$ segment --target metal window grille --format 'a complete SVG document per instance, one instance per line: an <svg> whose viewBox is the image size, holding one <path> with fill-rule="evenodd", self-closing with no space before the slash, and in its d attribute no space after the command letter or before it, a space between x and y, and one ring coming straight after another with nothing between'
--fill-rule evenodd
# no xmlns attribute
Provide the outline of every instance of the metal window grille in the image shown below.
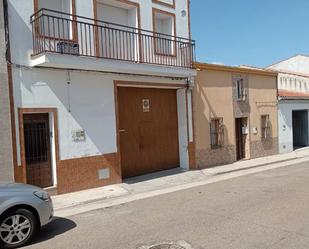
<svg viewBox="0 0 309 249"><path fill-rule="evenodd" d="M47 127L46 123L42 122L37 122L39 123L28 123L24 124L24 128L25 148L25 152L26 160L27 164L30 164L42 162L46 162L48 159L48 151L47 144L48 134Z"/></svg>
<svg viewBox="0 0 309 249"><path fill-rule="evenodd" d="M236 99L239 101L244 101L246 99L246 95L245 86L244 79L242 78L240 78L236 80Z"/></svg>
<svg viewBox="0 0 309 249"><path fill-rule="evenodd" d="M271 125L269 115L262 115L261 118L261 138L264 139L270 138L271 134Z"/></svg>
<svg viewBox="0 0 309 249"><path fill-rule="evenodd" d="M211 148L215 149L216 148L222 147L224 144L224 131L223 122L223 118L215 118L211 120L210 126L211 144Z"/></svg>

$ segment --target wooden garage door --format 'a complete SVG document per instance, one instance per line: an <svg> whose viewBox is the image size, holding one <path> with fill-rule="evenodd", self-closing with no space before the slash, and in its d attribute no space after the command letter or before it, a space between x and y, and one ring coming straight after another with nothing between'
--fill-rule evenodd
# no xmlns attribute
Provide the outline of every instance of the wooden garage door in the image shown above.
<svg viewBox="0 0 309 249"><path fill-rule="evenodd" d="M176 90L141 88L119 87L118 92L119 124L122 174L124 178L135 176L147 173L179 167L178 125L177 116L177 105Z"/></svg>

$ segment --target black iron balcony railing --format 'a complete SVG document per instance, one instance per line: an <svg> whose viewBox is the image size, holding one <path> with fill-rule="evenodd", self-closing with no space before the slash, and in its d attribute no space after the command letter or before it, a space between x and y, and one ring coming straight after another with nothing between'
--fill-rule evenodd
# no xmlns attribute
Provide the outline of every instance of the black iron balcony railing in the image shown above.
<svg viewBox="0 0 309 249"><path fill-rule="evenodd" d="M31 16L32 31L33 37L33 55L37 55L47 52L100 58L127 61L138 63L152 64L188 68L192 68L195 60L195 42L189 39L173 36L117 24L102 21L52 10L42 9Z"/></svg>

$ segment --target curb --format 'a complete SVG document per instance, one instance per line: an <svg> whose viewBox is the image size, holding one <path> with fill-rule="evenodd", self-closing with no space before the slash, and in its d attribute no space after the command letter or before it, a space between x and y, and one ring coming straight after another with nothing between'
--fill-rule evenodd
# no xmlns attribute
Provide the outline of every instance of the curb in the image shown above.
<svg viewBox="0 0 309 249"><path fill-rule="evenodd" d="M255 168L262 167L270 165L275 164L286 162L287 162L303 158L304 157L297 157L293 158L287 159L271 162L263 164L255 165L247 167L237 169L226 171L216 173L212 174L209 174L209 176L213 176L222 175L230 173L237 172L245 170L247 170Z"/></svg>
<svg viewBox="0 0 309 249"><path fill-rule="evenodd" d="M67 217L76 215L88 212L112 207L117 206L136 201L149 198L184 190L202 186L243 176L253 174L278 168L286 167L305 162L309 160L308 156L303 157L292 159L283 160L262 165L256 166L250 167L252 168L238 170L230 173L226 172L222 174L206 176L205 180L194 182L176 186L173 186L157 190L153 190L148 192L133 194L129 193L118 197L107 198L103 199L103 198L98 201L92 202L87 201L78 205L63 208L55 209L55 216ZM288 161L291 162L293 161L293 164L283 164Z"/></svg>

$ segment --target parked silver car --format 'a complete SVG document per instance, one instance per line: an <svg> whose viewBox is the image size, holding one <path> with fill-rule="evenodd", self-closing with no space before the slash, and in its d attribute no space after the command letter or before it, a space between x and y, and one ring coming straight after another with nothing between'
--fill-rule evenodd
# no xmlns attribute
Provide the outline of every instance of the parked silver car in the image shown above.
<svg viewBox="0 0 309 249"><path fill-rule="evenodd" d="M31 185L12 183L7 183L5 184L0 184L0 248L16 248L27 244L33 237L40 228L50 222L53 216L53 208L51 199L48 193L40 188Z"/></svg>

